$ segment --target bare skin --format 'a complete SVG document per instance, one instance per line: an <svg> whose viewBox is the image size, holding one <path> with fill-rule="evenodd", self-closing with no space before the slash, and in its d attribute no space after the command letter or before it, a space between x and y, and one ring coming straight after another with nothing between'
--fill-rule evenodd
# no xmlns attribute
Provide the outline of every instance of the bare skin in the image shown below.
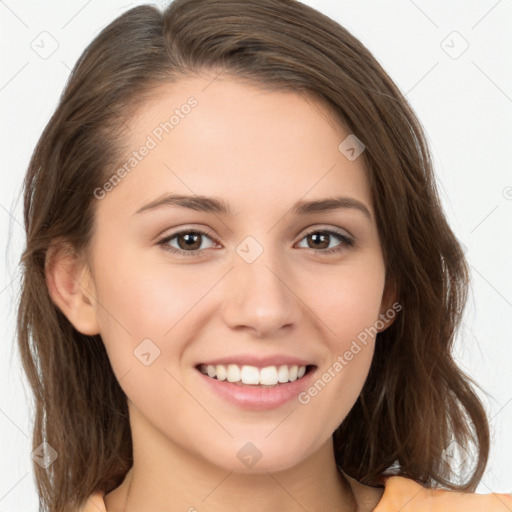
<svg viewBox="0 0 512 512"><path fill-rule="evenodd" d="M363 158L349 160L337 147L350 134L332 119L326 106L312 98L289 92L266 91L225 76L215 79L194 77L163 86L129 123L128 155L142 146L153 131L192 95L198 102L123 179L96 203L95 230L88 253L88 264L82 265L65 253L56 255L48 270L51 295L76 328L85 334L101 334L115 374L127 396L134 449L134 465L121 485L104 497L108 512L177 511L263 512L268 511L372 510L383 492L349 480L336 468L331 435L351 409L364 384L373 355L374 335L333 375L332 364L349 351L359 334L377 322L394 303L385 282L385 267ZM302 358L314 365L317 379L331 369L329 382L305 404L295 399L271 410L247 410L227 401L210 389L196 367L200 362L244 353L270 357L280 354ZM229 204L232 213L199 211L177 206L165 206L136 213L147 204L168 194L215 196ZM329 211L299 214L291 212L296 201L312 201L342 196L353 202ZM133 353L148 338L160 353L148 366ZM250 441L262 457L251 468L244 465L237 454ZM157 243L176 233L206 231L192 252L179 236ZM236 247L261 252L250 264ZM342 238L324 232L337 231Z"/></svg>

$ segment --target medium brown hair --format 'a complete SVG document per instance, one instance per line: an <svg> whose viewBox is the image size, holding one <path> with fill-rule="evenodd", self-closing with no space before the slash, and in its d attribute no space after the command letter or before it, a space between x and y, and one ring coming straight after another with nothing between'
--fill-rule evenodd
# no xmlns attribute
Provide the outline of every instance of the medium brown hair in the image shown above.
<svg viewBox="0 0 512 512"><path fill-rule="evenodd" d="M46 470L34 463L38 492L44 510L63 512L83 503L96 487L109 491L118 486L133 463L130 429L126 398L113 372L100 335L89 336L79 333L51 300L45 280L45 259L51 243L66 239L78 254L86 250L92 236L96 201L92 192L109 178L125 149L121 143L132 115L161 83L178 82L181 78L206 71L231 75L259 86L315 96L325 102L342 126L367 146L362 156L366 165L389 282L396 283L397 301L404 307L390 328L379 334L370 371L357 402L333 435L337 465L362 483L378 485L385 470L395 464L399 473L429 486L440 485L452 489L475 490L486 466L489 448L489 431L485 412L469 378L456 365L450 353L467 295L468 273L463 253L443 214L434 181L431 159L422 128L404 97L365 46L335 21L295 0L175 0L163 13L153 6L137 6L118 17L93 40L76 63L57 107L34 150L24 184L24 214L27 242L22 258L23 278L17 325L20 355L35 397L33 448L46 440L59 456ZM443 453L453 442L475 453L475 462L465 481L455 483Z"/></svg>

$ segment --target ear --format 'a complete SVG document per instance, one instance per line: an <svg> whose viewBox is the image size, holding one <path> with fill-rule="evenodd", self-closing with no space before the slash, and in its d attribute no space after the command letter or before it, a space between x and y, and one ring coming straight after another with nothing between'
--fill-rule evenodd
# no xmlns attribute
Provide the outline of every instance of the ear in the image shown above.
<svg viewBox="0 0 512 512"><path fill-rule="evenodd" d="M378 328L378 332L382 332L394 323L399 311L402 309L402 305L397 300L398 293L397 292L397 285L395 279L387 277L384 289L381 304L379 319L380 319L379 325L383 327Z"/></svg>
<svg viewBox="0 0 512 512"><path fill-rule="evenodd" d="M100 330L97 319L94 283L88 266L84 258L79 256L69 243L59 240L51 244L46 253L45 268L46 283L52 300L78 331L87 335L99 334Z"/></svg>

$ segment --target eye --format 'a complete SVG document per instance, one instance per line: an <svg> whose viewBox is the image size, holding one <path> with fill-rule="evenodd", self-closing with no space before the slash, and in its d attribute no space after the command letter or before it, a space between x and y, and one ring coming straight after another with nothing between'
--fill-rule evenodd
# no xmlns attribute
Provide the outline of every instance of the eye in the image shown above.
<svg viewBox="0 0 512 512"><path fill-rule="evenodd" d="M186 256L192 256L196 255L198 251L205 249L202 245L202 239L207 238L212 242L212 238L205 232L200 230L184 230L165 237L157 242L160 245L166 250ZM171 243L176 239L177 247L176 247Z"/></svg>
<svg viewBox="0 0 512 512"><path fill-rule="evenodd" d="M310 247L316 252L322 254L327 254L341 252L341 251L354 245L354 240L346 234L332 230L316 230L308 232L302 240L310 241L317 246ZM335 246L330 249L329 237L332 241L333 237L341 241Z"/></svg>
<svg viewBox="0 0 512 512"><path fill-rule="evenodd" d="M211 244L204 248L202 242L205 238L213 242L212 237L207 233L201 230L196 230L188 229L166 236L156 243L164 248L163 249L179 255L188 256L195 256L202 250L213 247L215 243ZM354 240L344 233L333 230L317 230L308 232L302 239L312 243L314 247L308 247L320 254L327 254L339 252L354 245ZM333 247L330 245L329 238L333 238L338 239L339 243Z"/></svg>

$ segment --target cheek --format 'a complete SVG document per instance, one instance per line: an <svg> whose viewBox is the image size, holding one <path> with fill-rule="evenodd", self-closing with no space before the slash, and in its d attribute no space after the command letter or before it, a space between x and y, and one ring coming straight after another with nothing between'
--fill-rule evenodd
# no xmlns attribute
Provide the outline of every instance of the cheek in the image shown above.
<svg viewBox="0 0 512 512"><path fill-rule="evenodd" d="M309 281L303 289L311 307L320 319L331 346L336 352L344 352L351 341L374 326L379 318L385 279L385 273L383 265L379 258L360 260L357 265L342 265L330 274L317 272Z"/></svg>
<svg viewBox="0 0 512 512"><path fill-rule="evenodd" d="M186 403L190 398L178 383L183 379L176 364L181 358L189 337L193 336L196 328L192 324L195 306L212 285L207 282L199 281L189 272L183 272L179 265L172 274L168 266L145 266L138 263L136 257L111 259L106 254L101 266L97 266L96 278L99 285L97 289L101 334L114 374L127 397L150 417L154 417L155 409L170 422L170 417L164 414L172 403ZM174 419L175 428L181 428Z"/></svg>
<svg viewBox="0 0 512 512"><path fill-rule="evenodd" d="M108 262L108 257L103 260L104 264L98 269L96 278L99 284L97 288L98 302L104 306L98 309L102 330L106 332L112 327L118 330L122 327L131 334L133 338L148 337L162 338L197 304L200 299L212 286L208 279L200 280L190 266L175 266L172 271L164 262L144 266L135 256L127 255L122 259Z"/></svg>
<svg viewBox="0 0 512 512"><path fill-rule="evenodd" d="M148 374L155 374L155 368L168 366L170 360L175 361L179 360L183 348L194 329L190 327L190 320L194 315L194 309L216 281L207 279L199 280L192 270L192 265L175 266L172 272L165 262L148 265L142 265L134 252L116 252L106 250L96 256L95 272L97 309L102 338L114 371L120 381L129 371L132 379L139 376L147 379ZM148 358L151 363L147 368L144 364Z"/></svg>
<svg viewBox="0 0 512 512"><path fill-rule="evenodd" d="M327 276L317 275L315 293L310 295L311 302L321 321L317 325L321 325L329 356L319 374L314 389L309 389L304 399L304 404L322 394L324 399L319 400L318 406L328 408L330 404L338 404L339 415L335 418L339 423L345 416L357 398L365 382L372 360L376 336L380 323L381 302L385 279L384 267L380 258L361 260L356 265L339 266L336 270L336 275Z"/></svg>

